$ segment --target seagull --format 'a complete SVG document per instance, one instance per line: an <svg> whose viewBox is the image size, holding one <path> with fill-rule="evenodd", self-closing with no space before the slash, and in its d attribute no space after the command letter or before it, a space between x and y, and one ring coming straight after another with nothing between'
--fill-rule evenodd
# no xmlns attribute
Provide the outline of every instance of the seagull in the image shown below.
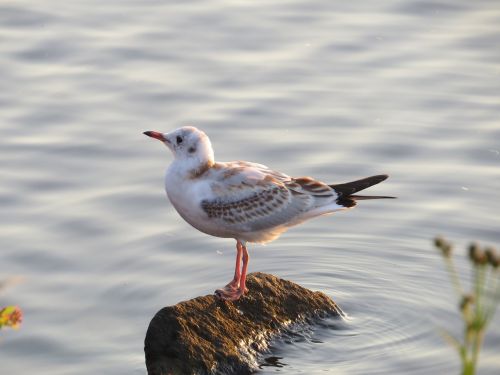
<svg viewBox="0 0 500 375"><path fill-rule="evenodd" d="M387 196L369 196L353 195L359 191L384 181L388 175L377 175L342 184L327 184L309 177L291 177L261 164L244 161L218 162L214 161L214 153L209 137L202 131L190 125L168 133L149 131L142 133L163 142L173 154L174 159L165 173L165 190L171 203L182 218L199 231L217 237L236 239L236 261L233 279L222 288L215 291L215 296L223 300L235 301L247 292L246 280L249 258L247 243L266 243L276 239L289 228L315 217L353 208L358 200L392 198Z"/></svg>

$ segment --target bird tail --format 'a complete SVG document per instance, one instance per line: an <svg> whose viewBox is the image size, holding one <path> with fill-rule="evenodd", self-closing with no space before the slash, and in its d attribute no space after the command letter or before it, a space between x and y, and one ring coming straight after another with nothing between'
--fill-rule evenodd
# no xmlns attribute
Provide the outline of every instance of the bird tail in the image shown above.
<svg viewBox="0 0 500 375"><path fill-rule="evenodd" d="M385 175L377 175L368 177L358 180L346 183L340 184L336 184L328 185L337 193L338 197L336 203L343 206L348 208L356 206L356 201L360 200L383 199L393 199L397 197L389 196L375 196L353 195L356 193L367 188L377 184L387 179L390 176L383 174Z"/></svg>

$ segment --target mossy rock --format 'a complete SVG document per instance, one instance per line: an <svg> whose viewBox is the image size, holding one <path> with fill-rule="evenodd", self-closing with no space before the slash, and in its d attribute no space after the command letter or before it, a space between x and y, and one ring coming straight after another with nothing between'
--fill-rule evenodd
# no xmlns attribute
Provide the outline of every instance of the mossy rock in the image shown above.
<svg viewBox="0 0 500 375"><path fill-rule="evenodd" d="M149 375L210 374L250 374L257 368L257 355L267 347L267 342L292 324L301 323L315 317L327 315L336 316L342 315L341 309L324 293L311 291L296 284L269 274L253 273L247 276L248 293L237 301L233 302L222 301L211 295L199 297L161 309L151 321L145 339L146 366Z"/></svg>

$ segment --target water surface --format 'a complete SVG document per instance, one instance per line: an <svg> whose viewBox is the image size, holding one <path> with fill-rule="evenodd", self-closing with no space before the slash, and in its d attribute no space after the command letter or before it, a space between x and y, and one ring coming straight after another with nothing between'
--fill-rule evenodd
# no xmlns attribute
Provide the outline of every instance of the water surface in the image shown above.
<svg viewBox="0 0 500 375"><path fill-rule="evenodd" d="M363 202L354 210L307 222L266 246L251 246L250 271L269 272L331 295L350 317L344 322L328 321L298 336L276 341L259 373L314 374L401 374L458 373L458 357L436 332L439 326L461 334L457 309L443 264L429 241L439 232L453 240L459 250L458 266L466 273L468 265L461 251L471 239L498 246L500 242L500 48L500 7L497 1L383 1L378 3L283 1L273 4L263 1L64 1L21 1L0 4L0 128L1 278L20 275L24 281L1 294L1 304L20 304L26 315L21 331L2 331L0 358L2 372L13 374L145 374L143 340L150 319L160 307L211 292L231 279L234 256L234 242L200 234L182 221L167 201L163 191L163 171L171 159L166 149L141 134L145 129L166 131L191 123L209 133L218 160L248 160L263 163L294 176L310 175L329 183L343 182L373 174L388 173L392 178L370 190L374 194L398 195L398 201ZM487 335L479 374L499 374L500 321L497 315Z"/></svg>

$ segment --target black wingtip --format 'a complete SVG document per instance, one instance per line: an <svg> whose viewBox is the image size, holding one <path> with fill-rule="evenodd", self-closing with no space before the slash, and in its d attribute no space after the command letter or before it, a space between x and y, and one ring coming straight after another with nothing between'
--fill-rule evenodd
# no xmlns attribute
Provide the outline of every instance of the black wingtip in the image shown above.
<svg viewBox="0 0 500 375"><path fill-rule="evenodd" d="M340 184L328 185L337 193L339 197L346 197L356 193L367 188L377 184L385 180L389 177L387 174L383 174L379 175L375 175L358 180L346 183Z"/></svg>
<svg viewBox="0 0 500 375"><path fill-rule="evenodd" d="M358 200L364 200L381 199L397 199L397 197L391 196L373 196L355 195L351 195L347 197L357 201Z"/></svg>
<svg viewBox="0 0 500 375"><path fill-rule="evenodd" d="M370 179L373 181L373 185L377 184L384 181L389 178L389 175L387 174L379 174L381 175L377 175L369 177L366 179ZM363 180L365 180L364 178ZM371 184L370 186L372 186Z"/></svg>
<svg viewBox="0 0 500 375"><path fill-rule="evenodd" d="M388 196L369 196L353 195L356 193L367 188L377 184L387 179L390 175L384 174L367 177L359 180L358 180L342 184L328 185L336 192L338 196L336 203L348 208L355 206L358 200L381 199L393 199L396 197Z"/></svg>

